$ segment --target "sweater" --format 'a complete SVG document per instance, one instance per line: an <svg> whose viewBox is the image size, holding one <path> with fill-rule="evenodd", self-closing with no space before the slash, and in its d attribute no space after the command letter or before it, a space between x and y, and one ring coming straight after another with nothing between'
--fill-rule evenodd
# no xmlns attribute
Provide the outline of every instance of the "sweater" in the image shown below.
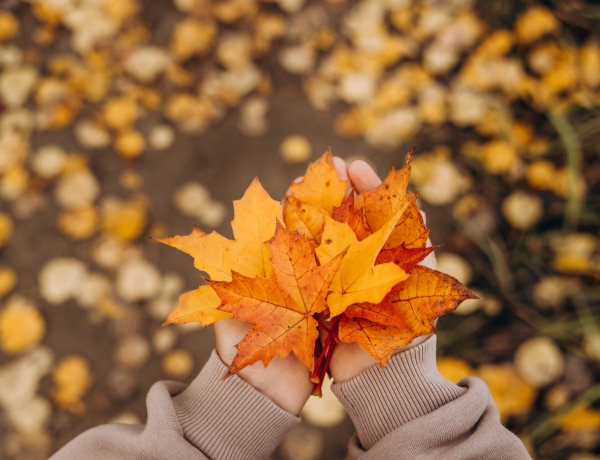
<svg viewBox="0 0 600 460"><path fill-rule="evenodd" d="M383 370L376 365L347 381L333 384L332 390L346 409L357 431L349 442L349 458L366 460L407 459L530 459L521 441L501 424L499 414L483 381L470 376L455 385L440 375L436 365L436 340L433 336L426 341L393 356ZM214 350L208 361L195 379L188 385L166 381L154 383L147 396L147 423L143 425L108 424L93 428L76 437L52 456L51 460L91 459L180 459L266 459L272 454L288 431L301 421L299 417L284 410L236 375L223 379L227 369Z"/></svg>

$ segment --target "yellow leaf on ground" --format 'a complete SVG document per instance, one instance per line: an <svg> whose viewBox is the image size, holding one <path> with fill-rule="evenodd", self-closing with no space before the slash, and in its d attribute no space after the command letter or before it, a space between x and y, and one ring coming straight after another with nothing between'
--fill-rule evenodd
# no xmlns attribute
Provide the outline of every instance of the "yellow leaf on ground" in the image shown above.
<svg viewBox="0 0 600 460"><path fill-rule="evenodd" d="M528 413L532 406L536 397L536 390L521 378L513 366L509 363L495 365L491 364L482 366L478 369L477 374L488 386L492 397L500 413L501 418L504 423L511 415L519 415Z"/></svg>
<svg viewBox="0 0 600 460"><path fill-rule="evenodd" d="M163 371L167 376L178 379L185 379L189 377L194 367L194 359L189 351L182 349L177 349L168 353L161 361L161 367Z"/></svg>
<svg viewBox="0 0 600 460"><path fill-rule="evenodd" d="M0 211L0 248L6 244L12 236L13 232L13 222L9 215Z"/></svg>
<svg viewBox="0 0 600 460"><path fill-rule="evenodd" d="M10 267L6 266L0 266L0 298L4 297L7 294L14 288L17 282L17 275L15 270Z"/></svg>
<svg viewBox="0 0 600 460"><path fill-rule="evenodd" d="M102 226L105 232L126 241L132 241L139 237L146 227L148 219L147 210L147 202L143 199L134 199L130 201L123 201L116 199L109 199L104 202L102 206Z"/></svg>
<svg viewBox="0 0 600 460"><path fill-rule="evenodd" d="M560 424L563 430L567 432L582 431L588 430L597 432L600 428L600 410L590 408L583 406L576 406L566 414L560 417Z"/></svg>
<svg viewBox="0 0 600 460"><path fill-rule="evenodd" d="M84 413L85 409L85 405L82 399L92 384L93 378L87 360L80 356L74 355L65 358L59 363L53 374L53 379L54 385L51 394L53 400L59 407L67 411L80 415Z"/></svg>
<svg viewBox="0 0 600 460"><path fill-rule="evenodd" d="M438 370L442 376L456 384L464 378L469 376L474 375L474 371L467 362L459 358L447 356L438 358L437 363Z"/></svg>
<svg viewBox="0 0 600 460"><path fill-rule="evenodd" d="M18 297L14 297L8 302L8 306L0 312L0 349L7 354L17 354L25 351L40 343L46 332L46 324L44 319L38 309L23 299Z"/></svg>

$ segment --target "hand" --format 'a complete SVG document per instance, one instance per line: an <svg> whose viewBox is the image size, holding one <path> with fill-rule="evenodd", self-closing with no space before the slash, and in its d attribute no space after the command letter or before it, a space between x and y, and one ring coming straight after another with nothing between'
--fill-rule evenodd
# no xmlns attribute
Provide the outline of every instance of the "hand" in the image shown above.
<svg viewBox="0 0 600 460"><path fill-rule="evenodd" d="M244 368L236 374L273 401L283 409L294 414L298 415L311 393L314 385L310 380L310 373L304 364L295 355L291 354L285 358L277 356L266 367L260 361ZM252 324L232 319L226 319L215 323L216 349L222 361L227 365L231 364L237 352L236 346L251 328Z"/></svg>
<svg viewBox="0 0 600 460"><path fill-rule="evenodd" d="M334 349L329 368L331 374L335 381L340 382L348 380L376 364L375 360L361 347L356 343L338 343ZM349 180L354 190L359 193L363 191L372 189L380 185L382 181L368 164L361 160L354 161L346 168L343 160L336 158L334 162L339 177L344 180ZM420 264L433 269L437 269L437 264L435 259L435 255L432 253ZM415 338L411 344L398 350L397 352L404 350L417 345L425 341L430 335ZM429 240L426 245L431 245Z"/></svg>

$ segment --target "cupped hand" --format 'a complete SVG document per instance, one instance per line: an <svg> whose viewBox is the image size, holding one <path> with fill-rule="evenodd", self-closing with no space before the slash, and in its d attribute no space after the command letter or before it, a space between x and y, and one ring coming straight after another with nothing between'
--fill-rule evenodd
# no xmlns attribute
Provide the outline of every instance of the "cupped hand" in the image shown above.
<svg viewBox="0 0 600 460"><path fill-rule="evenodd" d="M372 356L356 343L338 343L333 351L332 357L329 368L331 374L335 381L340 382L348 380L376 364ZM360 160L354 161L346 168L342 159L335 159L334 163L339 177L344 180L349 180L353 190L358 193L376 188L382 181L367 162ZM433 252L419 264L434 269L438 268ZM413 347L426 340L430 335L415 338L409 345L396 351L398 352ZM430 243L428 240L427 244L429 247Z"/></svg>
<svg viewBox="0 0 600 460"><path fill-rule="evenodd" d="M310 372L295 355L291 354L284 358L277 356L265 367L261 361L245 367L236 374L286 411L298 415L311 393L314 385L310 380ZM216 349L222 361L229 366L232 362L237 352L236 346L245 336L253 324L229 318L215 323Z"/></svg>

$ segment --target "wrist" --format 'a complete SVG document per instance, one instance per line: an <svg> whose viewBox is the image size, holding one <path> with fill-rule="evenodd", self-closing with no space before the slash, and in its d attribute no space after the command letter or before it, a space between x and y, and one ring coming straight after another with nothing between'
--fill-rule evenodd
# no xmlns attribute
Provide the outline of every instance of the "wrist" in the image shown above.
<svg viewBox="0 0 600 460"><path fill-rule="evenodd" d="M334 351L334 356L329 368L331 375L336 383L344 382L353 378L370 368L376 365L375 359L357 343L350 343L348 344L339 344ZM416 337L410 344L394 352L394 355L401 353L426 341L431 335Z"/></svg>
<svg viewBox="0 0 600 460"><path fill-rule="evenodd" d="M261 361L246 367L237 373L245 381L280 407L290 413L298 415L312 392L313 384L310 380L310 372L293 354L283 359L277 356L265 367Z"/></svg>
<svg viewBox="0 0 600 460"><path fill-rule="evenodd" d="M210 458L268 458L281 442L287 432L300 422L299 418L284 410L236 375L223 379L228 369L217 353L213 353L196 378L180 393L172 397L174 408L185 438Z"/></svg>

